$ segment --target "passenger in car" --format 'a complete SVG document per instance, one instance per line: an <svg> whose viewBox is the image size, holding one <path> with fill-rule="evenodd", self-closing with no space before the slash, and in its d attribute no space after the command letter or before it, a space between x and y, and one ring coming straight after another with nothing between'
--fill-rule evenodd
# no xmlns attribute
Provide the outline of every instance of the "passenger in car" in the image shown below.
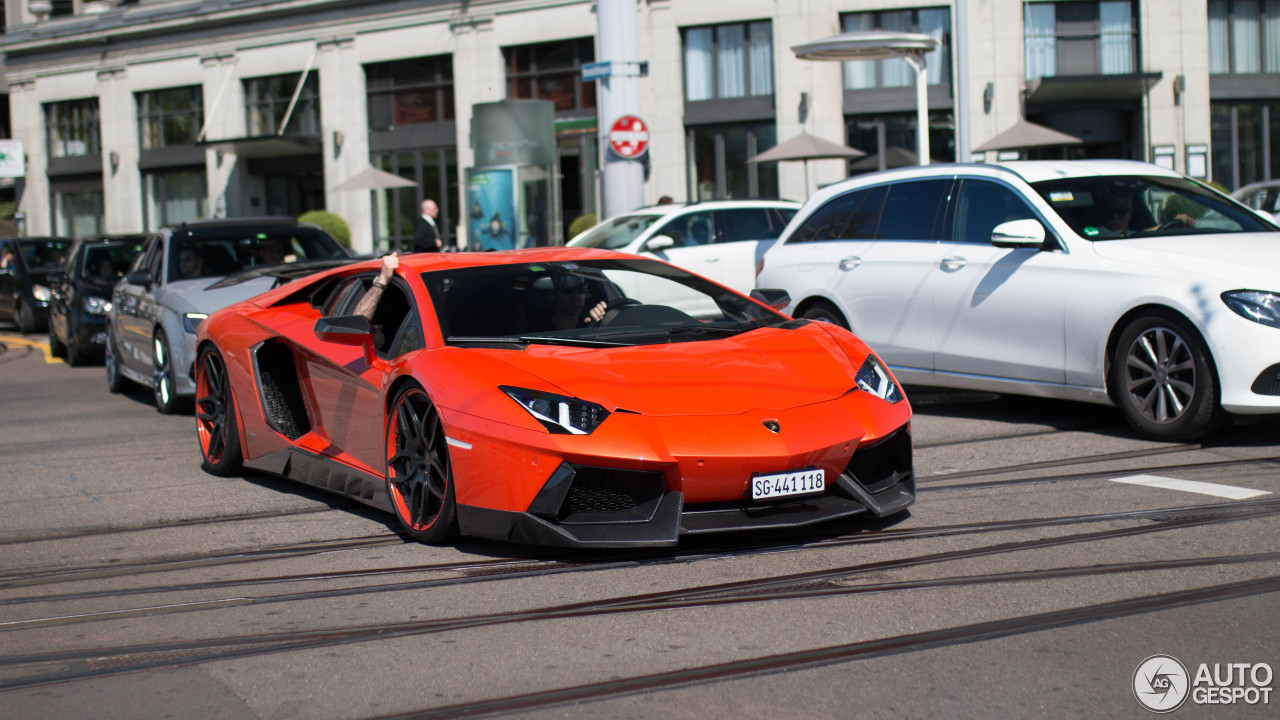
<svg viewBox="0 0 1280 720"><path fill-rule="evenodd" d="M204 266L204 260L202 254L197 248L189 247L184 247L179 251L178 262L178 270L181 277L185 279L197 278L202 277Z"/></svg>

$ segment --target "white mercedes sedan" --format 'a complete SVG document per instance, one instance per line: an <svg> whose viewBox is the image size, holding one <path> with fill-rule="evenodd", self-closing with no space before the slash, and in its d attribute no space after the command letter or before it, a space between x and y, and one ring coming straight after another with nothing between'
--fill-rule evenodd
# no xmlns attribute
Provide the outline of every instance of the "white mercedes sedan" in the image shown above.
<svg viewBox="0 0 1280 720"><path fill-rule="evenodd" d="M756 287L785 289L793 300L787 310L797 317L832 322L852 329L879 353L903 383L977 389L1117 405L1130 424L1144 436L1172 442L1200 438L1220 428L1233 415L1280 414L1280 226L1207 186L1148 163L1109 161L1048 161L915 167L859 176L828 187L813 195L765 256Z"/></svg>

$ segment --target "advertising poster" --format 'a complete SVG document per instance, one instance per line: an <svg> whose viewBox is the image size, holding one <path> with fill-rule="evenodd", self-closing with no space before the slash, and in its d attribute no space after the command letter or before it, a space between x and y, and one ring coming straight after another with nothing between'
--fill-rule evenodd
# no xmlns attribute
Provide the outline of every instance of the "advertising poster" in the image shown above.
<svg viewBox="0 0 1280 720"><path fill-rule="evenodd" d="M512 168L469 169L468 190L468 239L470 248L476 250L505 250L517 247L515 236L514 175Z"/></svg>

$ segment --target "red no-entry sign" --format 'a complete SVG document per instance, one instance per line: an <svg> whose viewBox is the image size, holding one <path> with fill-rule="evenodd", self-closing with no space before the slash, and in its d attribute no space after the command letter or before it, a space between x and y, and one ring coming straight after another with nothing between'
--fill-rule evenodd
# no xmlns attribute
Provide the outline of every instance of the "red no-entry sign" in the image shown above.
<svg viewBox="0 0 1280 720"><path fill-rule="evenodd" d="M643 120L633 115L625 115L614 121L609 133L610 146L617 155L623 158L629 159L638 157L646 151L649 140L649 130Z"/></svg>

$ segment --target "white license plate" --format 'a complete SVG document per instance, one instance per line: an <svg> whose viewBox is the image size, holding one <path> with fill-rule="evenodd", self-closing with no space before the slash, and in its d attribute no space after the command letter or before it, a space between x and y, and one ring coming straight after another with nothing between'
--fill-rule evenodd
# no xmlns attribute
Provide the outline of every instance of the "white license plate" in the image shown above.
<svg viewBox="0 0 1280 720"><path fill-rule="evenodd" d="M766 500L790 496L819 493L824 490L825 482L825 474L823 469L813 469L796 472L756 476L751 480L752 496L753 500Z"/></svg>

